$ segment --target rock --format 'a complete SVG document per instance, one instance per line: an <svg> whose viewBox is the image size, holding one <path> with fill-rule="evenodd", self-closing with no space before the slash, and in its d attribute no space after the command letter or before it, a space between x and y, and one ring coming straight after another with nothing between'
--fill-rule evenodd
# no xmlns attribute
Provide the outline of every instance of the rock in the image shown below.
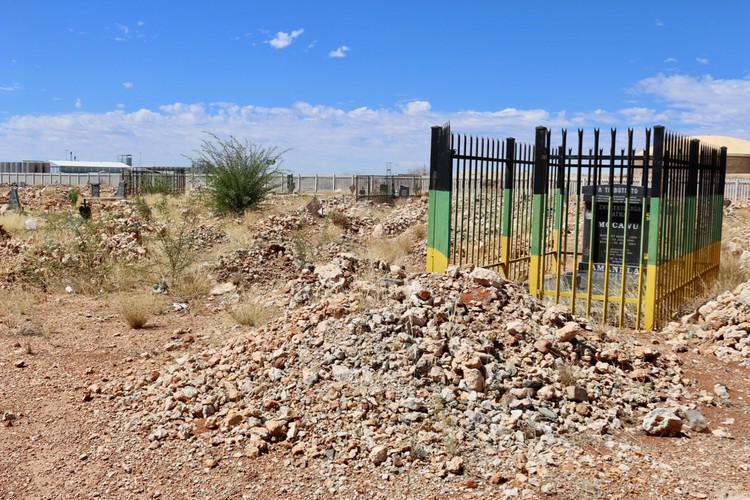
<svg viewBox="0 0 750 500"><path fill-rule="evenodd" d="M23 360L18 360L14 362L14 367L19 368L23 368L27 366L25 361Z"/></svg>
<svg viewBox="0 0 750 500"><path fill-rule="evenodd" d="M730 398L729 392L725 386L721 384L715 384L714 387L714 393L721 398L725 400L729 400Z"/></svg>
<svg viewBox="0 0 750 500"><path fill-rule="evenodd" d="M388 455L388 448L385 446L379 445L381 446L376 446L370 451L369 458L372 463L377 466L383 463L387 459Z"/></svg>
<svg viewBox="0 0 750 500"><path fill-rule="evenodd" d="M210 292L211 296L220 296L232 292L236 290L236 285L230 282L226 282L218 285L213 288Z"/></svg>
<svg viewBox="0 0 750 500"><path fill-rule="evenodd" d="M534 348L539 352L544 354L548 352L549 352L552 347L552 343L548 340L544 339L540 339L534 343Z"/></svg>
<svg viewBox="0 0 750 500"><path fill-rule="evenodd" d="M555 337L558 342L571 342L575 339L580 329L579 323L571 321L566 323L563 327L559 328L555 333Z"/></svg>
<svg viewBox="0 0 750 500"><path fill-rule="evenodd" d="M268 432L271 437L285 437L286 433L286 426L283 422L275 420L267 420L264 424Z"/></svg>
<svg viewBox="0 0 750 500"><path fill-rule="evenodd" d="M569 386L565 387L565 392L566 398L572 401L581 402L588 401L588 394L586 390L580 386L576 385L577 386Z"/></svg>
<svg viewBox="0 0 750 500"><path fill-rule="evenodd" d="M648 435L664 437L674 437L681 431L683 423L681 419L676 415L674 411L666 408L656 408L649 413L643 420L642 427Z"/></svg>
<svg viewBox="0 0 750 500"><path fill-rule="evenodd" d="M722 427L718 427L720 428L711 431L714 436L719 438L726 439L734 439L733 435L728 431Z"/></svg>
<svg viewBox="0 0 750 500"><path fill-rule="evenodd" d="M168 431L162 427L158 427L151 432L147 437L148 440L153 442L158 441L165 439L168 435Z"/></svg>
<svg viewBox="0 0 750 500"><path fill-rule="evenodd" d="M450 460L445 463L445 467L447 472L451 474L458 475L463 473L464 469L464 459L460 457L456 456Z"/></svg>
<svg viewBox="0 0 750 500"><path fill-rule="evenodd" d="M489 287L500 288L506 281L498 272L483 268L475 268L470 275L471 279L476 283L482 286Z"/></svg>
<svg viewBox="0 0 750 500"><path fill-rule="evenodd" d="M473 391L482 392L484 391L485 381L484 377L481 371L477 369L467 368L464 371L464 379L467 389Z"/></svg>
<svg viewBox="0 0 750 500"><path fill-rule="evenodd" d="M16 420L17 419L17 415L13 412L9 411L7 411L3 414L2 421L7 422L11 422Z"/></svg>
<svg viewBox="0 0 750 500"><path fill-rule="evenodd" d="M240 413L235 410L231 410L227 415L225 419L225 422L228 427L234 427L242 423L244 416Z"/></svg>
<svg viewBox="0 0 750 500"><path fill-rule="evenodd" d="M506 483L509 480L502 473L498 472L495 472L490 478L489 482L494 485L498 485Z"/></svg>
<svg viewBox="0 0 750 500"><path fill-rule="evenodd" d="M687 426L692 430L696 432L708 432L708 424L706 418L699 412L695 410L689 409L685 411L685 415L687 420Z"/></svg>

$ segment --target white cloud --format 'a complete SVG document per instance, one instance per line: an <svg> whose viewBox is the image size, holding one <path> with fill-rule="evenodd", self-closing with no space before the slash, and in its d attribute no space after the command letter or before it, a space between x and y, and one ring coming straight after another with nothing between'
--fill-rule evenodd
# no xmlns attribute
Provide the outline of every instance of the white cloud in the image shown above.
<svg viewBox="0 0 750 500"><path fill-rule="evenodd" d="M430 103L426 101L411 101L404 106L404 113L412 115L417 114L424 113L430 111L431 107Z"/></svg>
<svg viewBox="0 0 750 500"><path fill-rule="evenodd" d="M659 103L667 108L662 111L671 117L670 121L689 129L693 132L719 134L748 138L750 134L750 125L747 118L750 114L750 79L715 79L708 75L697 77L682 75L666 76L662 74L639 81L635 87L636 92L655 97Z"/></svg>
<svg viewBox="0 0 750 500"><path fill-rule="evenodd" d="M275 37L265 42L277 49L282 49L288 46L298 37L304 33L304 29L298 29L300 30L295 30L290 33L282 32L278 32Z"/></svg>
<svg viewBox="0 0 750 500"><path fill-rule="evenodd" d="M676 63L679 61L675 58L669 57L664 60L665 63Z"/></svg>
<svg viewBox="0 0 750 500"><path fill-rule="evenodd" d="M696 58L696 60L699 64L701 64L706 65L710 63L709 59L700 57Z"/></svg>
<svg viewBox="0 0 750 500"><path fill-rule="evenodd" d="M123 82L123 87L127 89L130 89L134 87L134 84L131 82Z"/></svg>
<svg viewBox="0 0 750 500"><path fill-rule="evenodd" d="M391 107L375 108L360 106L350 109L301 101L285 107L265 107L232 103L169 103L156 108L131 111L119 109L103 113L93 113L80 110L63 114L29 114L0 118L0 160L14 160L26 157L56 158L60 144L67 144L78 152L79 158L94 160L112 159L117 153L142 151L155 165L187 165L184 154L190 155L205 137L202 131L211 131L222 137L232 135L258 143L292 149L285 157L284 167L299 173L380 173L386 160L405 165L429 163L430 127L450 121L453 131L501 139L512 136L522 143L533 143L535 126L542 125L553 130L616 126L622 137L627 126L638 128L660 124L685 134L708 133L750 138L747 118L750 114L750 79L716 80L709 76L658 75L638 82L633 91L636 102L623 109L566 110L518 109L436 111L428 100L414 100Z"/></svg>
<svg viewBox="0 0 750 500"><path fill-rule="evenodd" d="M655 23L656 26L658 27L662 27L664 26L664 22L660 20L657 19Z"/></svg>
<svg viewBox="0 0 750 500"><path fill-rule="evenodd" d="M344 45L339 47L336 50L329 52L329 57L332 58L345 58L346 56L346 52L351 50L348 46Z"/></svg>
<svg viewBox="0 0 750 500"><path fill-rule="evenodd" d="M76 98L75 105L76 109L80 109L82 106L82 102L80 98L78 98L77 100Z"/></svg>
<svg viewBox="0 0 750 500"><path fill-rule="evenodd" d="M0 85L0 92L15 92L17 91L21 88L19 84L11 84L9 85Z"/></svg>

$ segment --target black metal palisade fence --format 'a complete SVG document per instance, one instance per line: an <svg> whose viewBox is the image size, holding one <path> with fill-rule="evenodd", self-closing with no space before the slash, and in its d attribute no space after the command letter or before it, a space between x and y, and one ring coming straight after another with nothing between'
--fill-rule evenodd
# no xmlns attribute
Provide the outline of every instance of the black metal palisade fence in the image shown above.
<svg viewBox="0 0 750 500"><path fill-rule="evenodd" d="M534 144L519 144L512 138L501 140L451 134L449 125L433 127L430 173L430 205L428 231L428 271L442 272L449 264L470 264L499 270L506 278L527 282L532 295L568 304L573 312L599 317L603 323L615 317L619 326L652 329L662 323L718 275L721 250L721 229L727 148L720 149L671 132L660 126L645 130L643 147L635 148L633 129L629 129L623 143L617 144L617 131L612 128L607 142L597 128L587 146L583 129L571 141L564 129L553 147L551 132L538 126Z"/></svg>

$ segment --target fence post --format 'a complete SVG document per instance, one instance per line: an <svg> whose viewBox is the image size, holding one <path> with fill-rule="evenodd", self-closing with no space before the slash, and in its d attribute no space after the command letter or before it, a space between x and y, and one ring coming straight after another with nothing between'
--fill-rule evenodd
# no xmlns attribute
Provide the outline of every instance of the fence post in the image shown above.
<svg viewBox="0 0 750 500"><path fill-rule="evenodd" d="M718 185L715 192L715 201L716 205L715 214L716 219L713 225L715 233L711 241L713 261L715 262L717 273L720 268L721 254L721 246L723 219L723 211L724 193L726 181L726 173L727 147L725 146L720 148L718 161L719 159Z"/></svg>
<svg viewBox="0 0 750 500"><path fill-rule="evenodd" d="M428 213L427 272L443 273L448 268L450 252L452 179L452 157L450 145L450 124L432 127L431 155L430 164L430 184Z"/></svg>
<svg viewBox="0 0 750 500"><path fill-rule="evenodd" d="M696 258L695 253L696 249L697 195L698 171L700 144L699 139L692 139L689 145L689 164L688 179L685 188L685 202L684 206L685 214L685 246L683 250L685 257L686 282L691 284L687 292L687 296L695 295L697 283L693 280L698 271L695 266Z"/></svg>
<svg viewBox="0 0 750 500"><path fill-rule="evenodd" d="M507 161L505 167L503 198L502 231L502 236L501 263L500 268L504 277L510 279L511 242L512 236L512 230L513 190L515 167L515 139L511 137L506 139L506 153Z"/></svg>
<svg viewBox="0 0 750 500"><path fill-rule="evenodd" d="M557 181L555 191L555 215L554 226L555 270L555 304L559 303L560 299L561 273L563 259L565 258L563 250L563 213L568 204L564 201L565 181L565 176L567 136L567 132L563 130L562 139L562 144L559 146L557 176Z"/></svg>
<svg viewBox="0 0 750 500"><path fill-rule="evenodd" d="M645 311L644 318L644 326L646 330L653 330L656 325L658 273L660 263L659 247L661 224L661 200L662 190L664 142L665 128L661 126L654 126L653 164L652 171L652 181L650 197L647 266L646 293L644 304Z"/></svg>
<svg viewBox="0 0 750 500"><path fill-rule="evenodd" d="M546 203L548 156L546 148L547 131L545 127L536 127L533 179L531 243L529 290L532 295L540 298L543 291L543 259L544 245L543 240L544 234Z"/></svg>

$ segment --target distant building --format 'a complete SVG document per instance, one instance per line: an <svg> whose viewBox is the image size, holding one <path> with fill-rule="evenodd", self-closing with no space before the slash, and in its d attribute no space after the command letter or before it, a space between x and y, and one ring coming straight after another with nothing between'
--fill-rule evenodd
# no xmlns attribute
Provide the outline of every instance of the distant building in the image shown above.
<svg viewBox="0 0 750 500"><path fill-rule="evenodd" d="M703 143L709 144L718 147L727 147L727 174L750 174L750 141L742 139L731 137L716 135L699 135L690 138L698 139Z"/></svg>
<svg viewBox="0 0 750 500"><path fill-rule="evenodd" d="M49 172L54 173L121 173L126 170L133 168L129 165L122 162L106 162L76 161L61 161L57 160L49 162Z"/></svg>

